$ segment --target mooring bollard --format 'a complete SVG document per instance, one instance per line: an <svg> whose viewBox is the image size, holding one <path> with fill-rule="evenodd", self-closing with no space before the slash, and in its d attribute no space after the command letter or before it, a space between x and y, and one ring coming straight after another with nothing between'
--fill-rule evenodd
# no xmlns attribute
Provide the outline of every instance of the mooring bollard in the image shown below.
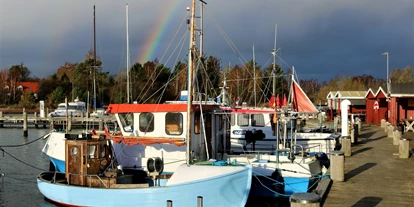
<svg viewBox="0 0 414 207"><path fill-rule="evenodd" d="M198 196L197 199L197 207L203 207L203 197L202 196Z"/></svg>
<svg viewBox="0 0 414 207"><path fill-rule="evenodd" d="M25 137L29 136L28 135L27 124L27 113L24 107L23 110L23 132Z"/></svg>
<svg viewBox="0 0 414 207"><path fill-rule="evenodd" d="M409 145L410 139L405 138L401 138L399 141L399 158L409 158Z"/></svg>
<svg viewBox="0 0 414 207"><path fill-rule="evenodd" d="M362 122L359 118L357 122L358 128L358 134L360 134L362 129Z"/></svg>
<svg viewBox="0 0 414 207"><path fill-rule="evenodd" d="M344 174L345 160L344 153L341 151L331 151L330 156L330 160L331 164L330 168L331 178L333 181L338 181L343 182L344 180Z"/></svg>
<svg viewBox="0 0 414 207"><path fill-rule="evenodd" d="M389 123L387 130L388 136L387 134L388 138L393 138L394 126L390 124Z"/></svg>
<svg viewBox="0 0 414 207"><path fill-rule="evenodd" d="M386 126L386 120L385 119L381 119L381 128L385 128Z"/></svg>
<svg viewBox="0 0 414 207"><path fill-rule="evenodd" d="M167 200L167 207L172 207L172 202L173 204L172 200Z"/></svg>
<svg viewBox="0 0 414 207"><path fill-rule="evenodd" d="M341 150L344 154L347 157L351 156L351 137L349 136L345 136L343 137L342 138L342 146Z"/></svg>
<svg viewBox="0 0 414 207"><path fill-rule="evenodd" d="M314 193L295 193L291 195L289 199L291 207L320 207L320 196Z"/></svg>
<svg viewBox="0 0 414 207"><path fill-rule="evenodd" d="M384 132L388 133L386 132L388 132L388 127L389 123L387 122L386 121L384 128Z"/></svg>
<svg viewBox="0 0 414 207"><path fill-rule="evenodd" d="M393 136L393 145L399 145L399 142L402 136L402 132L397 129L395 131L394 129Z"/></svg>

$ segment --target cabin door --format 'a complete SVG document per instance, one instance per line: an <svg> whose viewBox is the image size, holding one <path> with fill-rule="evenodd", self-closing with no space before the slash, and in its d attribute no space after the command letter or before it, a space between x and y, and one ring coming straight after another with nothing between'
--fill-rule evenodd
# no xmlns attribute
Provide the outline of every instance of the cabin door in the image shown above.
<svg viewBox="0 0 414 207"><path fill-rule="evenodd" d="M84 169L84 162L86 162L84 156L82 156L85 152L84 142L77 141L73 140L66 140L67 144L66 145L66 177L68 181L70 184L79 185L84 185L84 181L85 181L83 174L85 174Z"/></svg>

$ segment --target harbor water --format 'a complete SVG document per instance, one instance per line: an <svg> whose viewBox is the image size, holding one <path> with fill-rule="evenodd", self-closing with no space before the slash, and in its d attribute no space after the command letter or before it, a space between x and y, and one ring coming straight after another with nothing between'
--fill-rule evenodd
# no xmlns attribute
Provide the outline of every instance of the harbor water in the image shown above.
<svg viewBox="0 0 414 207"><path fill-rule="evenodd" d="M35 129L29 128L28 137L23 137L23 130L20 128L0 128L0 175L4 173L4 177L0 177L0 207L27 207L39 206L42 207L55 207L56 205L47 201L37 188L36 178L39 173L49 169L49 158L41 153L41 151L46 141L42 137L48 133L49 133L49 129ZM262 207L260 206L284 207L290 205L285 201L283 202L271 199L255 198L249 198L246 207Z"/></svg>
<svg viewBox="0 0 414 207"><path fill-rule="evenodd" d="M37 187L36 180L37 175L41 172L49 169L49 159L40 152L45 143L44 139L37 139L49 133L49 129L29 129L28 137L23 137L23 130L19 128L2 128L0 131L0 146L2 146L0 150L0 174L5 174L0 180L0 206L9 207L19 206L24 207L34 206L51 207L56 206L46 201L45 201L43 196L39 191ZM22 145L17 147L6 147L12 145Z"/></svg>

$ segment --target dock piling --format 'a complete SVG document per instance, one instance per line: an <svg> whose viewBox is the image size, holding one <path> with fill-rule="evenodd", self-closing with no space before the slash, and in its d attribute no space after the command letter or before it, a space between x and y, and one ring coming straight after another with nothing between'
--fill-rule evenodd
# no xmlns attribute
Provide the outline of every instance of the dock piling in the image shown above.
<svg viewBox="0 0 414 207"><path fill-rule="evenodd" d="M29 136L28 135L27 124L27 113L24 107L23 110L23 132L25 137Z"/></svg>
<svg viewBox="0 0 414 207"><path fill-rule="evenodd" d="M167 207L172 207L172 202L173 204L172 200L167 200Z"/></svg>
<svg viewBox="0 0 414 207"><path fill-rule="evenodd" d="M399 158L409 158L409 145L410 139L405 138L401 138L399 141Z"/></svg>
<svg viewBox="0 0 414 207"><path fill-rule="evenodd" d="M331 178L334 181L338 181L343 182L344 180L344 174L345 162L344 153L341 151L332 151L330 156L331 164L330 168Z"/></svg>
<svg viewBox="0 0 414 207"><path fill-rule="evenodd" d="M341 150L344 154L347 157L351 156L352 153L351 148L351 137L349 136L343 136L342 139L342 146Z"/></svg>
<svg viewBox="0 0 414 207"><path fill-rule="evenodd" d="M289 199L291 207L320 207L320 196L314 193L295 193L291 195Z"/></svg>
<svg viewBox="0 0 414 207"><path fill-rule="evenodd" d="M0 128L3 128L4 127L4 123L3 125L4 121L2 120L0 120ZM3 118L3 111L0 111L0 118Z"/></svg>

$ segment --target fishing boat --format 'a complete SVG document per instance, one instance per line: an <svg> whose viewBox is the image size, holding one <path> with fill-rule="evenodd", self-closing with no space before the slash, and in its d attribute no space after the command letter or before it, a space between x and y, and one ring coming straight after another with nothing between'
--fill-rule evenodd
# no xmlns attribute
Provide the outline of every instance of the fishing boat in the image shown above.
<svg viewBox="0 0 414 207"><path fill-rule="evenodd" d="M286 146L291 144L297 144L305 148L307 153L315 153L322 152L327 153L340 147L339 139L341 135L331 132L316 132L316 130L305 132L299 132L299 130L305 128L300 126L303 120L300 116L307 113L316 114L319 112L303 91L296 81L293 79L291 88L292 98L284 104L281 104L275 112L275 108L233 107L223 106L222 109L227 112L231 123L229 137L230 135L230 145L226 152L231 154L235 154L254 151L257 152L272 152L280 147L278 145ZM255 140L247 140L245 134L253 131L260 132L260 136L256 136ZM283 118L274 123L274 116ZM271 105L276 105L277 98L272 101ZM290 137L295 136L292 143Z"/></svg>
<svg viewBox="0 0 414 207"><path fill-rule="evenodd" d="M77 206L160 206L171 203L175 206L193 206L197 204L197 199L203 199L203 206L245 206L250 190L252 178L252 166L208 159L210 151L215 151L204 142L207 137L199 134L207 134L212 131L203 130L210 122L210 129L221 126L213 119L207 121L209 117L218 119L221 115L207 114L203 120L205 111L220 110L218 105L203 105L192 101L192 96L188 95L186 103L154 104L145 105L137 104L112 104L108 106L107 113L114 113L118 121L123 123L120 130L124 133L130 133L130 136L118 135L107 132L105 138L92 139L66 138L65 143L65 173L53 172L43 172L37 178L38 187L41 193L48 199L59 204ZM126 160L117 156L124 153L125 158L136 159L127 154L134 150L136 146L147 147L154 152L137 150L141 157L146 157L146 166L140 166L136 165L130 168L119 165ZM178 165L174 172L166 174L162 172L169 166L166 162L171 153L185 151L185 163ZM193 54L195 42L190 40L189 72L193 66ZM194 17L195 1L192 1L191 35L194 36ZM192 91L192 73L188 72L188 91ZM118 145L123 148L116 152L112 145ZM197 125L197 119L202 121Z"/></svg>

